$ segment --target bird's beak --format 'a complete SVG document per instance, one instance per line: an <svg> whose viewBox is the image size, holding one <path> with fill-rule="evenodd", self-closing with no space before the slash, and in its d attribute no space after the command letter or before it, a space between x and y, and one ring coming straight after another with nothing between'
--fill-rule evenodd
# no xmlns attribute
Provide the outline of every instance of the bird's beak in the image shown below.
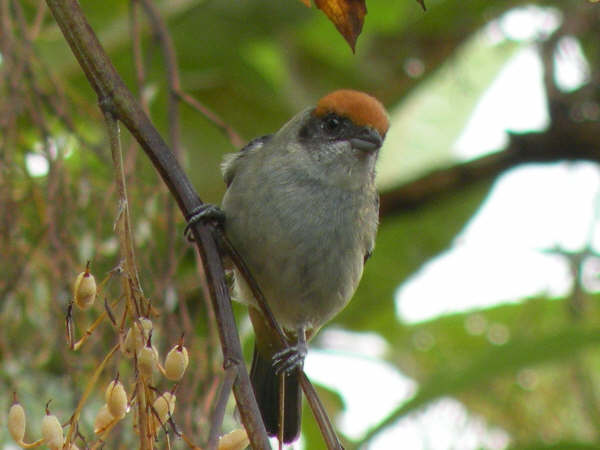
<svg viewBox="0 0 600 450"><path fill-rule="evenodd" d="M380 148L383 142L383 140L379 132L372 128L368 127L360 128L360 132L354 137L349 140L352 147L358 150L370 153Z"/></svg>

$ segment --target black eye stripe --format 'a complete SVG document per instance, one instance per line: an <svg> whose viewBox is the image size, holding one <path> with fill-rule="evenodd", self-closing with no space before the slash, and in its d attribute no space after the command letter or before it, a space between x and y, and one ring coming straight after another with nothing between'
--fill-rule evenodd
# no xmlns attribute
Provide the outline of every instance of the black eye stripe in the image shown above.
<svg viewBox="0 0 600 450"><path fill-rule="evenodd" d="M329 114L321 119L321 127L325 134L331 137L337 137L344 134L350 127L351 129L351 124L349 120L334 113Z"/></svg>
<svg viewBox="0 0 600 450"><path fill-rule="evenodd" d="M340 127L341 123L340 119L334 116L330 117L328 117L325 121L325 125L326 125L328 129L332 131L337 129Z"/></svg>
<svg viewBox="0 0 600 450"><path fill-rule="evenodd" d="M351 136L355 132L354 127L350 120L347 118L334 113L330 113L322 117L316 116L312 116L310 120L299 130L298 137L301 142L305 142L317 139L337 140L342 139L346 136Z"/></svg>

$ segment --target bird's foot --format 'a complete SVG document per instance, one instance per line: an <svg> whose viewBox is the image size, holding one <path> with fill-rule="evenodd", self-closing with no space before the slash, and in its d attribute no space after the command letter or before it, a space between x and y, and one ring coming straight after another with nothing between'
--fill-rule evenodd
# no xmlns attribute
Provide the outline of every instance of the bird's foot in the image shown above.
<svg viewBox="0 0 600 450"><path fill-rule="evenodd" d="M208 222L215 222L218 226L222 226L225 221L225 213L218 206L211 204L202 204L192 210L190 214L187 218L187 224L184 230L184 235L190 242L194 241L193 235L190 228L195 224L201 222L207 223Z"/></svg>
<svg viewBox="0 0 600 450"><path fill-rule="evenodd" d="M288 373L292 372L296 369L302 369L307 352L307 347L306 342L301 341L296 344L278 352L274 355L272 360L275 371L277 374L284 373Z"/></svg>

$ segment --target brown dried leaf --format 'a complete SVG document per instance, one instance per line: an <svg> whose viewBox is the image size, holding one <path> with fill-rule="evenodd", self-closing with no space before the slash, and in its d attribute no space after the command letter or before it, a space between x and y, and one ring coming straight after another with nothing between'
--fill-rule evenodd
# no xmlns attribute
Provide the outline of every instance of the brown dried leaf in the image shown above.
<svg viewBox="0 0 600 450"><path fill-rule="evenodd" d="M310 8L311 6L310 0L299 0L308 7Z"/></svg>
<svg viewBox="0 0 600 450"><path fill-rule="evenodd" d="M367 12L365 0L315 0L316 6L326 14L349 44L354 53L356 41L362 29L364 18Z"/></svg>

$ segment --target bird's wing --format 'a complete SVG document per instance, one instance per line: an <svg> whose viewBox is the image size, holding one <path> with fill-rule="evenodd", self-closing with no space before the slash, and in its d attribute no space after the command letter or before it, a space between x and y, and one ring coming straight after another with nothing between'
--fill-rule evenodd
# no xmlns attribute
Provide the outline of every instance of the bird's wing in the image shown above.
<svg viewBox="0 0 600 450"><path fill-rule="evenodd" d="M363 263L366 263L369 258L371 257L374 250L374 243L375 245L374 239L371 246L364 255L364 258ZM378 194L376 194L374 199L375 207L377 214L379 213L380 199Z"/></svg>
<svg viewBox="0 0 600 450"><path fill-rule="evenodd" d="M252 140L239 151L240 152L225 155L221 168L225 182L228 188L234 177L239 161L252 152L258 151L267 142L274 136L272 134L259 137Z"/></svg>

